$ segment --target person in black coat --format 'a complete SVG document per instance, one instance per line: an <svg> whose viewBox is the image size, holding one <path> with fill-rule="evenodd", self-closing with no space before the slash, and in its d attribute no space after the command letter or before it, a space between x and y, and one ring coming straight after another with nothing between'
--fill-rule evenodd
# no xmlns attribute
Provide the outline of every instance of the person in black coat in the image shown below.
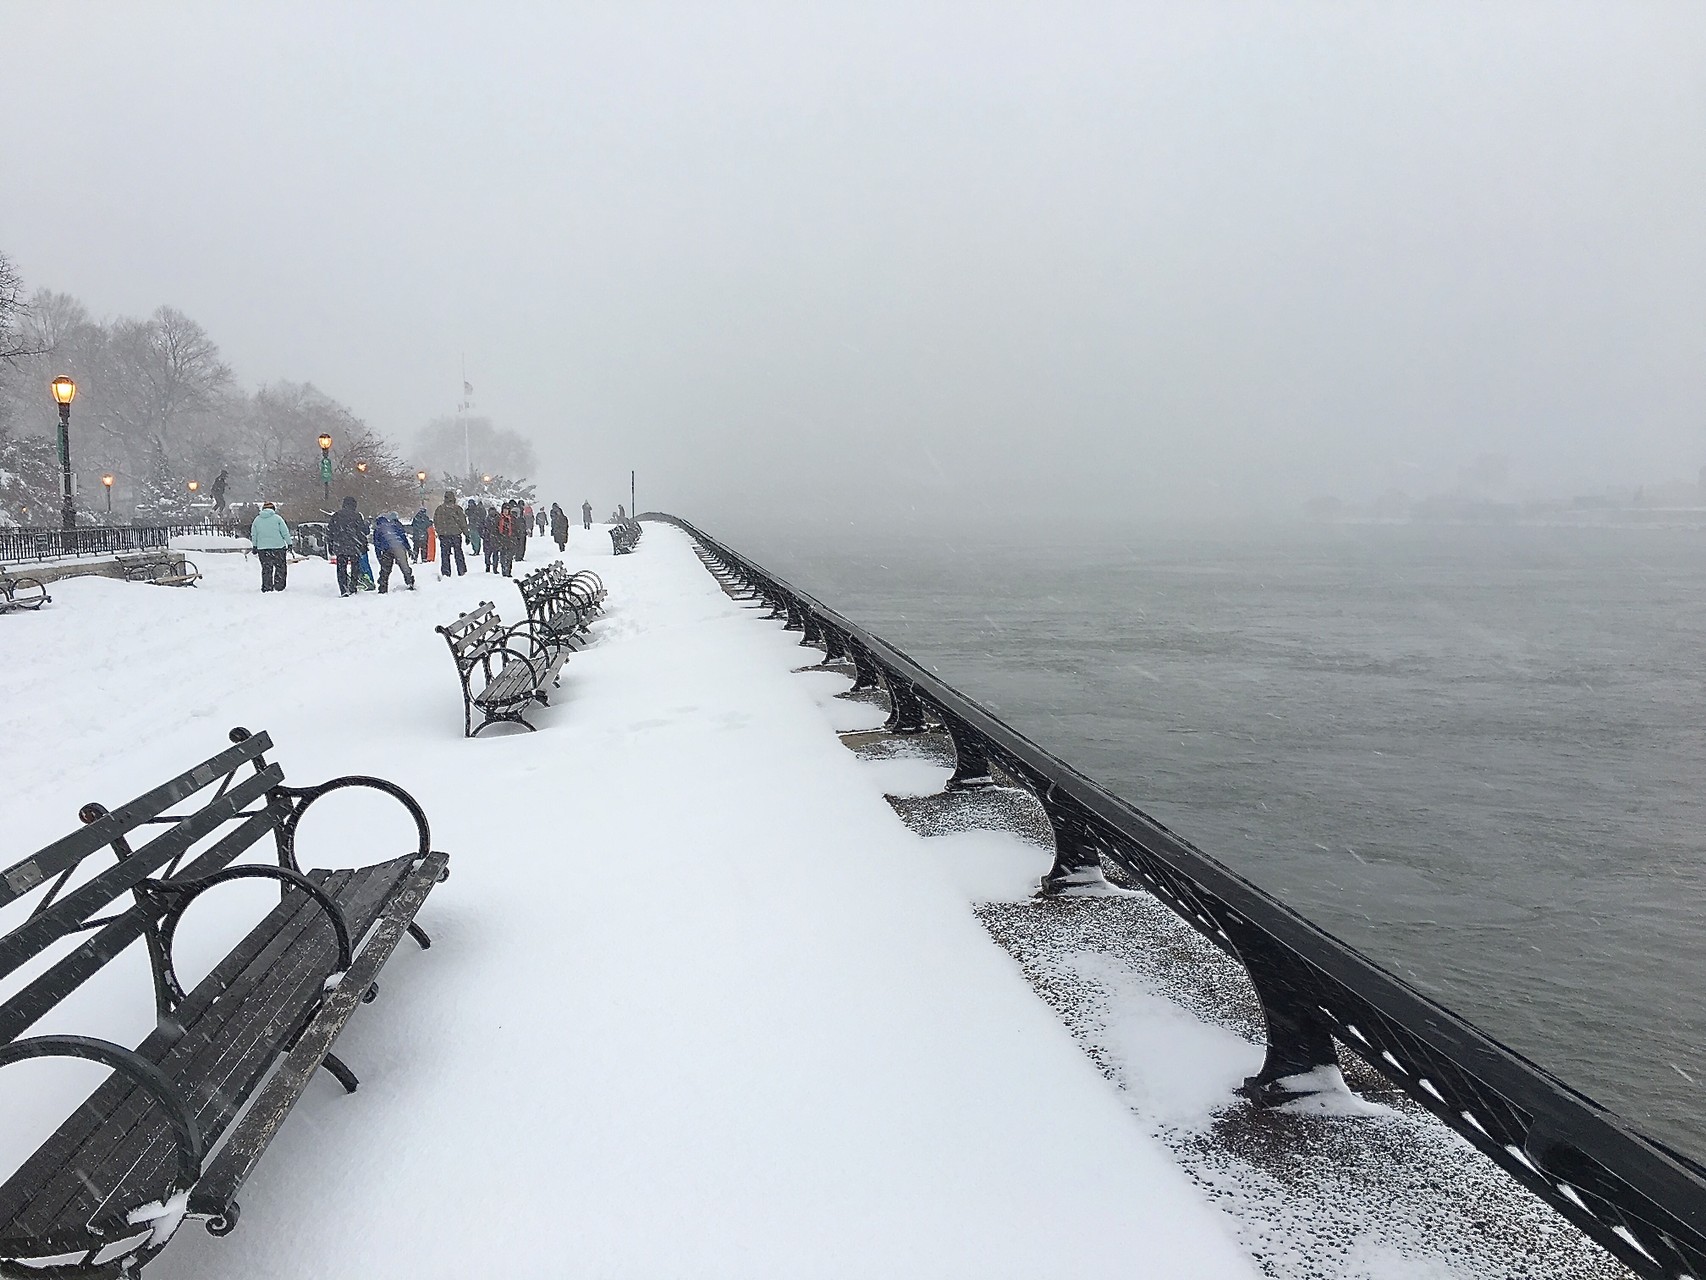
<svg viewBox="0 0 1706 1280"><path fill-rule="evenodd" d="M359 512L356 499L346 495L339 510L331 516L327 526L328 550L336 559L338 585L341 597L356 594L361 556L366 554L370 532L369 523Z"/></svg>
<svg viewBox="0 0 1706 1280"><path fill-rule="evenodd" d="M570 525L568 517L559 504L554 502L551 507L549 515L549 523L551 534L559 547L560 552L566 550L566 544L569 534Z"/></svg>

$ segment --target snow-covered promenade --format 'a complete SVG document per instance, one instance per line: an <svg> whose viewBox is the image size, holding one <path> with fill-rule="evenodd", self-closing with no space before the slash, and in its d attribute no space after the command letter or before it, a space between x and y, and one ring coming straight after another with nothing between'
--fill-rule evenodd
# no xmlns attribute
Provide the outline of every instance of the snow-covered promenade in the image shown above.
<svg viewBox="0 0 1706 1280"><path fill-rule="evenodd" d="M327 1076L314 1083L244 1192L241 1226L221 1241L188 1224L149 1277L602 1276L1252 1276L1232 1233L978 924L948 849L912 834L883 799L884 769L860 761L835 735L881 721L876 707L837 699L845 676L792 671L817 655L721 592L677 530L652 525L638 554L612 559L603 531L575 532L566 561L598 569L611 593L593 645L572 659L539 731L463 739L456 675L435 625L487 598L509 619L520 611L513 585L478 572L445 583L424 572L419 592L338 599L327 565L295 565L286 594L261 596L252 560L205 554L201 587L180 591L86 578L57 584L47 610L0 619L0 756L8 862L70 830L84 801L120 802L220 749L231 725L271 731L289 782L365 771L396 780L421 799L453 870L420 915L436 946L399 951L337 1048L364 1083L348 1097ZM393 807L342 795L315 808L298 845L305 865L351 865L396 853L405 837ZM76 1095L61 1065L25 1064L0 1077L0 1105L0 1160L9 1170L64 1114ZM47 1026L136 1041L153 1017L139 963L130 989L109 981ZM183 938L186 977L257 917L270 893L235 888Z"/></svg>

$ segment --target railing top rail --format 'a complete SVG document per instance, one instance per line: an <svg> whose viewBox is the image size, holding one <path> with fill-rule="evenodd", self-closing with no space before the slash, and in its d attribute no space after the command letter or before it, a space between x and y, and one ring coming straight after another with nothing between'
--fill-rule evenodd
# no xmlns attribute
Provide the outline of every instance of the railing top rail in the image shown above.
<svg viewBox="0 0 1706 1280"><path fill-rule="evenodd" d="M1421 992L1025 736L885 640L678 517L648 512L639 517L676 524L715 555L766 585L770 593L862 650L891 682L903 682L913 695L988 744L1032 786L1095 824L1117 849L1122 840L1214 900L1261 940L1261 949L1282 948L1287 964L1299 964L1363 1012L1331 1019L1363 1035L1361 1045L1341 1035L1376 1069L1441 1118L1641 1274L1668 1278L1688 1273L1706 1279L1706 1167L1637 1131L1629 1122ZM1436 1066L1433 1079L1384 1060L1376 1048L1383 1030ZM1506 1124L1523 1131L1518 1142L1500 1142L1459 1098L1510 1108ZM1659 1263L1646 1246L1630 1244L1658 1220L1668 1248L1695 1270L1685 1272ZM1233 945L1255 980L1259 961ZM1611 1213L1577 1211L1583 1195Z"/></svg>

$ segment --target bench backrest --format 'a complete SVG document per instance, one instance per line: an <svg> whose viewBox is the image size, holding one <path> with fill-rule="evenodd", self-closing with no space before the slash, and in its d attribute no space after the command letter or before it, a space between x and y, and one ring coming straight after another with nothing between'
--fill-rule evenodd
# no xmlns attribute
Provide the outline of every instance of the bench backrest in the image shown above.
<svg viewBox="0 0 1706 1280"><path fill-rule="evenodd" d="M281 862L288 862L287 845L280 837L292 808L281 790L282 770L262 757L272 744L267 734L232 730L234 746L117 809L89 803L80 812L84 827L0 872L0 909L18 913L26 896L41 895L24 919L0 937L0 983L50 948L81 932L93 933L0 1003L0 1045L14 1040L139 938L147 939L152 952L159 945L160 927L170 903L149 889L152 882L196 879L224 868L265 837L275 839ZM156 996L164 1016L169 995L156 972ZM133 847L134 835L149 827L165 828ZM185 801L193 802L180 813L167 812Z"/></svg>
<svg viewBox="0 0 1706 1280"><path fill-rule="evenodd" d="M553 562L517 580L517 586L528 614L543 621L543 615L551 602L561 594L567 575L560 562Z"/></svg>
<svg viewBox="0 0 1706 1280"><path fill-rule="evenodd" d="M480 602L475 609L460 615L455 622L439 626L435 629L445 637L460 670L465 674L476 664L488 662L504 644L505 629L492 602Z"/></svg>

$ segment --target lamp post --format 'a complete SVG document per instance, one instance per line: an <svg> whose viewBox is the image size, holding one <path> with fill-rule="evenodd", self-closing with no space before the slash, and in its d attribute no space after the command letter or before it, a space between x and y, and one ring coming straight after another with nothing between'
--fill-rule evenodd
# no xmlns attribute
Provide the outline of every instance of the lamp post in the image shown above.
<svg viewBox="0 0 1706 1280"><path fill-rule="evenodd" d="M101 482L106 492L106 511L110 516L112 508L112 490L115 480L115 476L110 473L101 476Z"/></svg>
<svg viewBox="0 0 1706 1280"><path fill-rule="evenodd" d="M321 471L324 490L324 504L329 507L330 499L330 481L332 471L330 457L330 451L333 441L331 435L323 433L318 437L318 444L322 451Z"/></svg>
<svg viewBox="0 0 1706 1280"><path fill-rule="evenodd" d="M187 487L192 495L196 494L199 490L199 481L191 479L193 480L188 481Z"/></svg>
<svg viewBox="0 0 1706 1280"><path fill-rule="evenodd" d="M426 498L426 482L428 473L424 470L417 470L416 475L419 483L421 500L424 506Z"/></svg>
<svg viewBox="0 0 1706 1280"><path fill-rule="evenodd" d="M62 473L62 528L69 530L76 526L69 438L71 404L76 394L76 384L70 377L62 375L52 380L51 389L59 411L58 444Z"/></svg>

